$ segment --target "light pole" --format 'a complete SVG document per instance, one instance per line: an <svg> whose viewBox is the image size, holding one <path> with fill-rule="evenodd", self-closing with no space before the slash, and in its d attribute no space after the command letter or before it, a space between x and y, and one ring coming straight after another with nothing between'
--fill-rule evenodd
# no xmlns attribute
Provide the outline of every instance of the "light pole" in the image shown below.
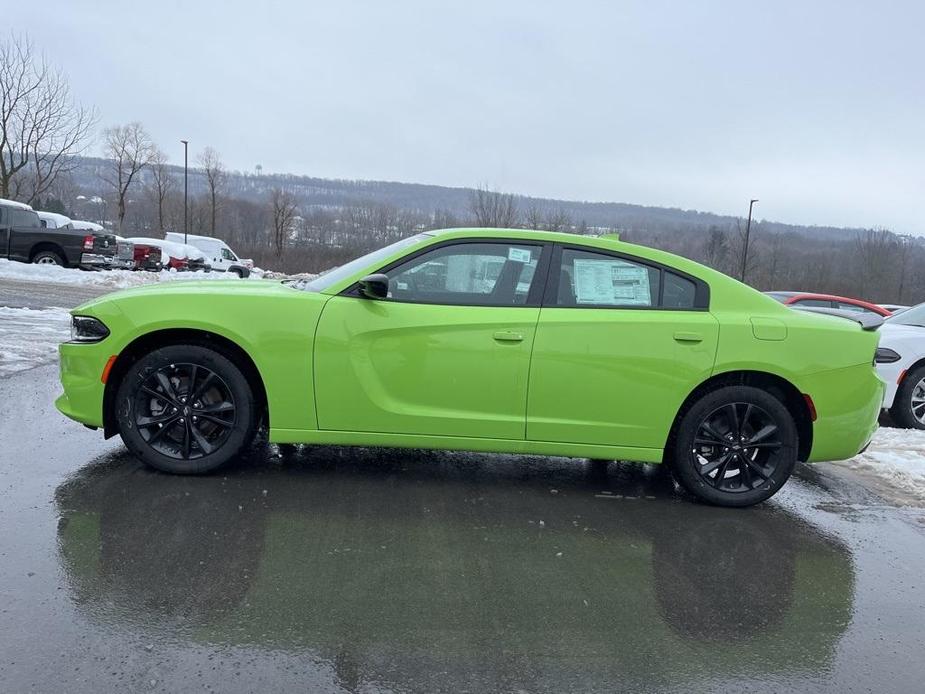
<svg viewBox="0 0 925 694"><path fill-rule="evenodd" d="M750 227L752 218L752 211L754 203L758 202L758 199L751 199L749 203L749 209L742 258L740 277L740 281L745 282L750 231Z"/></svg>
<svg viewBox="0 0 925 694"><path fill-rule="evenodd" d="M181 140L181 142L184 146L184 244L187 244L188 226L188 140Z"/></svg>

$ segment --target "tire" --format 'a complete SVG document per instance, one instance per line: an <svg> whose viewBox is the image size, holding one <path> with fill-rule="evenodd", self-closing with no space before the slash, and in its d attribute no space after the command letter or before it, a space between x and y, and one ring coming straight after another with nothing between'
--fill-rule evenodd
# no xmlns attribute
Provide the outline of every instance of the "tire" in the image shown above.
<svg viewBox="0 0 925 694"><path fill-rule="evenodd" d="M241 279L245 279L249 275L249 271L241 268L232 268L228 272L236 275Z"/></svg>
<svg viewBox="0 0 925 694"><path fill-rule="evenodd" d="M906 374L896 393L893 404L889 410L894 423L901 428L913 429L925 429L925 422L916 417L914 406L925 420L925 378L925 366L919 366ZM921 402L914 403L913 399Z"/></svg>
<svg viewBox="0 0 925 694"><path fill-rule="evenodd" d="M759 503L773 496L789 478L797 460L798 433L792 416L780 400L764 390L746 386L729 386L707 393L695 402L683 413L678 427L672 452L672 471L682 487L701 500L720 506L743 507Z"/></svg>
<svg viewBox="0 0 925 694"><path fill-rule="evenodd" d="M42 250L33 255L31 262L34 264L52 264L60 266L66 266L66 262L62 256L56 252L51 250Z"/></svg>
<svg viewBox="0 0 925 694"><path fill-rule="evenodd" d="M227 357L212 349L201 345L187 344L170 346L154 350L131 365L118 387L115 403L119 432L127 448L144 463L161 471L180 474L199 474L216 470L236 457L251 444L257 428L258 410L252 389L242 371Z"/></svg>

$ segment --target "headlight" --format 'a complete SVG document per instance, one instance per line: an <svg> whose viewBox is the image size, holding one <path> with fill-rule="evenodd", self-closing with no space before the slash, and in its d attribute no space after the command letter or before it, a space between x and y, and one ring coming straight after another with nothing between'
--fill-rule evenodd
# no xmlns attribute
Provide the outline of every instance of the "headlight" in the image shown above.
<svg viewBox="0 0 925 694"><path fill-rule="evenodd" d="M881 364L894 363L900 360L901 356L893 350L888 348L878 347L875 353L874 364Z"/></svg>
<svg viewBox="0 0 925 694"><path fill-rule="evenodd" d="M71 326L71 341L76 342L89 343L98 342L109 336L109 330L102 322L95 318L86 316L73 316Z"/></svg>

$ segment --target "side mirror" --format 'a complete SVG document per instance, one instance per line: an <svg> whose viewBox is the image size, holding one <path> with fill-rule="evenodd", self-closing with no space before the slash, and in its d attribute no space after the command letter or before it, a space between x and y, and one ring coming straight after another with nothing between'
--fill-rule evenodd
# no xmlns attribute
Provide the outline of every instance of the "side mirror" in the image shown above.
<svg viewBox="0 0 925 694"><path fill-rule="evenodd" d="M379 273L367 275L359 281L359 291L361 296L370 299L378 300L387 298L389 289L389 278L384 274Z"/></svg>

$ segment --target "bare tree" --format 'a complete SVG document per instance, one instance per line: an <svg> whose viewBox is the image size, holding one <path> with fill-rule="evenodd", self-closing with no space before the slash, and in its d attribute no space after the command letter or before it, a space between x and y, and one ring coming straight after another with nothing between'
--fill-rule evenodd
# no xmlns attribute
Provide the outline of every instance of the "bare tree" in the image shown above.
<svg viewBox="0 0 925 694"><path fill-rule="evenodd" d="M73 167L73 157L84 150L96 121L95 111L83 107L72 98L69 85L63 73L42 55L36 55L30 40L12 35L0 44L0 197L14 197L30 203L50 189L59 175Z"/></svg>
<svg viewBox="0 0 925 694"><path fill-rule="evenodd" d="M198 157L198 161L205 174L208 190L210 210L210 235L214 236L216 232L216 219L220 201L220 196L223 191L226 178L225 168L218 152L213 147L206 147Z"/></svg>
<svg viewBox="0 0 925 694"><path fill-rule="evenodd" d="M543 229L543 219L542 212L536 203L534 201L527 209L524 216L524 221L526 228L536 231Z"/></svg>
<svg viewBox="0 0 925 694"><path fill-rule="evenodd" d="M704 245L704 253L706 264L715 269L723 270L726 264L727 255L729 250L726 233L719 226L713 225L709 228Z"/></svg>
<svg viewBox="0 0 925 694"><path fill-rule="evenodd" d="M490 190L480 186L471 193L470 200L470 209L478 227L511 228L517 225L518 215L516 200L514 194L506 194Z"/></svg>
<svg viewBox="0 0 925 694"><path fill-rule="evenodd" d="M860 289L863 296L869 297L874 293L878 293L878 298L887 295L883 288L885 278L892 276L894 272L894 261L898 246L897 237L887 229L877 228L859 232L856 237L856 247L859 258Z"/></svg>
<svg viewBox="0 0 925 694"><path fill-rule="evenodd" d="M167 198L174 189L175 180L170 174L167 155L160 148L155 148L150 160L151 176L149 191L156 206L158 231L164 232L166 228L165 221L165 210Z"/></svg>
<svg viewBox="0 0 925 694"><path fill-rule="evenodd" d="M553 215L546 220L545 225L545 229L549 231L560 232L567 232L571 231L573 224L571 217L561 206Z"/></svg>
<svg viewBox="0 0 925 694"><path fill-rule="evenodd" d="M275 245L277 257L281 257L296 216L297 207L294 198L289 192L277 187L272 190L270 196L270 207L272 224L273 240Z"/></svg>
<svg viewBox="0 0 925 694"><path fill-rule="evenodd" d="M113 187L116 198L118 214L118 230L122 232L126 211L126 203L129 190L141 170L150 164L155 153L156 149L146 131L139 122L133 122L126 125L112 127L104 131L106 156L110 159L112 169L102 178Z"/></svg>

